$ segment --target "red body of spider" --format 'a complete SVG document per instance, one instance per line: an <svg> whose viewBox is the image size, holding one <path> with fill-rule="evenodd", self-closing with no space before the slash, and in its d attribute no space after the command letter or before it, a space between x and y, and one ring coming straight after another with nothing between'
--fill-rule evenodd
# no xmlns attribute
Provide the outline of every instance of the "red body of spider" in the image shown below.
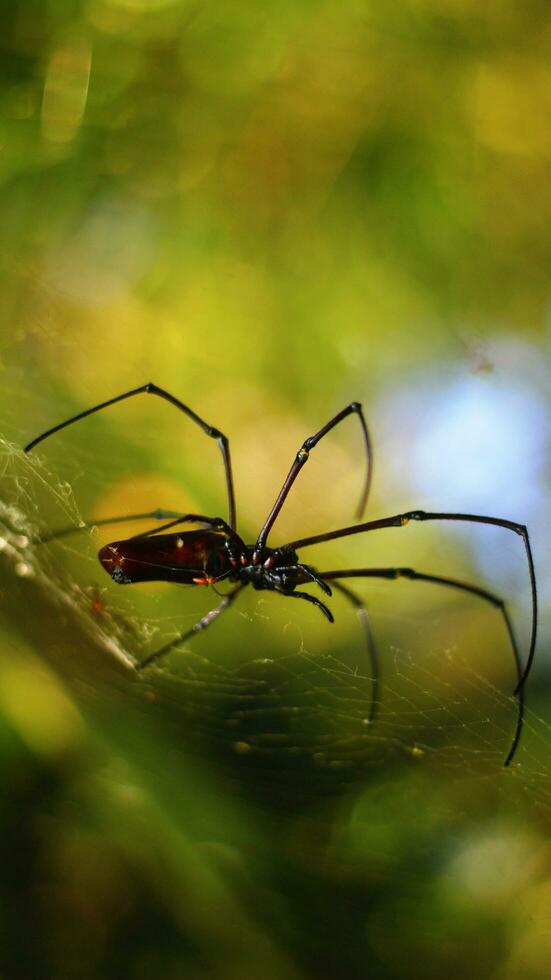
<svg viewBox="0 0 551 980"><path fill-rule="evenodd" d="M103 567L119 585L150 581L164 581L190 585L197 584L209 584L213 580L222 576L231 568L225 546L226 538L224 534L207 530L194 530L183 532L136 537L109 543L99 551L98 558Z"/></svg>

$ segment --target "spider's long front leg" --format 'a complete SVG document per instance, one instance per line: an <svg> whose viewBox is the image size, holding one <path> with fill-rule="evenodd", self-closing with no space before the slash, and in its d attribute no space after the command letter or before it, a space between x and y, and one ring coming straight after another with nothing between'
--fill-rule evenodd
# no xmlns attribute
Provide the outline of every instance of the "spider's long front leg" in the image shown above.
<svg viewBox="0 0 551 980"><path fill-rule="evenodd" d="M489 590L452 578L419 572L409 567L392 567L388 568L372 568L336 570L319 573L324 579L335 580L345 578L382 578L392 580L403 578L441 585L477 596L498 609L502 617L512 648L518 683L516 694L518 706L517 722L515 732L504 765L508 766L515 755L523 729L525 703L524 698L524 689L521 683L522 675L522 668L518 643L505 601ZM337 588L345 588L336 581L334 583Z"/></svg>
<svg viewBox="0 0 551 980"><path fill-rule="evenodd" d="M514 693L518 694L526 682L533 664L537 634L538 612L536 577L531 547L527 527L518 523L504 519L487 516L453 513L441 513L414 510L404 513L339 529L322 534L301 539L285 544L274 552L275 560L288 552L295 552L302 548L340 538L391 527L403 527L411 521L446 521L476 523L500 527L511 531L520 536L523 541L528 567L532 601L532 621L528 655L524 668L521 673Z"/></svg>
<svg viewBox="0 0 551 980"><path fill-rule="evenodd" d="M266 544L268 535L300 471L308 460L310 451L314 448L323 437L348 416L355 413L358 417L362 430L367 460L367 470L365 482L357 512L358 520L362 515L368 498L372 476L372 466L373 456L371 442L362 407L359 402L352 402L335 416L314 435L306 439L298 452L270 513L267 518L261 530L256 543L253 561L259 560L259 556Z"/></svg>
<svg viewBox="0 0 551 980"><path fill-rule="evenodd" d="M130 390L79 413L45 431L26 445L24 451L28 453L41 442L58 431L76 422L119 402L143 393L153 394L167 401L181 411L199 426L205 434L217 441L221 452L225 474L228 502L230 527L234 530L236 522L235 496L233 482L229 444L228 438L217 429L206 422L190 408L166 390L150 382L137 388Z"/></svg>
<svg viewBox="0 0 551 980"><path fill-rule="evenodd" d="M219 617L221 613L231 605L237 596L245 586L240 585L232 592L225 596L217 607L210 611L197 622L192 628L181 634L173 640L156 651L150 654L142 661L136 665L136 670L140 671L151 665L153 662L157 661L175 647L179 645L197 633L207 629L213 621Z"/></svg>

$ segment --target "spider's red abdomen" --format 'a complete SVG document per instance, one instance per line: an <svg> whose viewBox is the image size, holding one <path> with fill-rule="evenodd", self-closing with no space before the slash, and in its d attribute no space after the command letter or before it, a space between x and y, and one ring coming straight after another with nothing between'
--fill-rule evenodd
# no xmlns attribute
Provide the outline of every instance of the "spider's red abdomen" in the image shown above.
<svg viewBox="0 0 551 980"><path fill-rule="evenodd" d="M226 539L223 534L207 530L197 530L184 532L136 537L107 544L98 553L99 560L105 570L120 584L150 581L164 581L185 584L198 584L209 578L222 575L229 567L225 544Z"/></svg>

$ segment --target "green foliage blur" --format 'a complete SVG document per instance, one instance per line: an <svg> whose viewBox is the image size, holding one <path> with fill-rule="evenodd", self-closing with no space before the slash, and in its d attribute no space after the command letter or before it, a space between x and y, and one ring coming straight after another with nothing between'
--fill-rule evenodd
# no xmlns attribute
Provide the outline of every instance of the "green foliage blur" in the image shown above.
<svg viewBox="0 0 551 980"><path fill-rule="evenodd" d="M427 0L207 4L197 0L2 0L0 103L2 462L0 585L3 611L0 654L1 872L0 976L65 980L216 980L334 978L543 980L549 976L551 867L547 841L551 819L545 615L549 573L543 516L549 503L549 440L529 449L549 414L550 28L544 2ZM218 447L169 406L143 395L60 433L27 460L20 448L38 433L77 412L150 380L170 391L231 437L240 533L253 540L303 439L353 399L361 400L373 430L376 467L369 517L413 507L466 510L453 459L483 426L479 415L441 462L441 483L421 486L415 462L423 433L413 406L446 429L458 384L475 391L478 405L498 391L490 445L526 445L527 469L510 453L487 498L475 467L468 490L491 513L532 523L543 608L537 684L529 686L527 727L512 768L501 767L517 720L511 652L496 612L464 597L387 583L360 587L373 619L382 667L380 716L369 725L372 689L355 618L343 597L335 597L336 626L278 596L250 596L221 623L138 679L119 652L133 657L186 628L218 601L208 590L122 589L105 579L94 554L114 533L76 534L49 547L28 548L33 533L87 520L164 508L227 515ZM526 604L528 576L517 543L481 541L428 525L421 533L340 542L307 559L329 567L406 565L474 581ZM360 433L351 419L320 444L273 531L273 543L351 523L363 472ZM517 480L519 513L503 513Z"/></svg>

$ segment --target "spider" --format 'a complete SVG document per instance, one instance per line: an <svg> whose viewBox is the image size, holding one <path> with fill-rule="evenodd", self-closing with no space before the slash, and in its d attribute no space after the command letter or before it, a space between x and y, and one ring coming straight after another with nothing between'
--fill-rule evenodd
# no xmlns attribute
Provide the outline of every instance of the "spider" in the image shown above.
<svg viewBox="0 0 551 980"><path fill-rule="evenodd" d="M215 586L220 580L227 580L234 586L217 605L192 627L136 664L136 670L142 670L160 659L170 650L206 628L228 609L247 585L311 603L332 623L334 618L327 602L297 587L316 585L326 598L332 595L331 583L355 609L363 629L373 676L373 694L370 720L374 719L377 702L378 674L375 649L364 603L358 594L341 581L355 578L406 579L426 582L475 595L500 611L512 650L517 674L516 694L518 705L516 729L504 763L507 767L514 757L523 729L525 684L534 660L537 626L537 596L535 571L527 527L519 523L496 517L457 513L439 513L414 510L306 537L275 547L268 546L268 537L296 479L320 440L346 418L355 414L361 427L366 459L366 472L356 518L360 522L369 496L373 466L371 439L361 404L354 400L302 443L254 545L246 544L236 529L236 510L229 442L223 433L206 422L190 408L163 388L147 383L94 406L43 432L25 447L26 454L48 437L69 425L119 402L143 393L155 395L167 401L198 425L207 436L217 441L222 456L228 501L228 520L197 514L183 514L161 509L150 512L88 522L95 526L121 523L138 519L149 519L164 522L159 526L128 538L114 541L101 548L97 558L118 585L147 581L163 581L191 585ZM403 528L410 522L449 521L494 525L513 532L522 538L528 566L532 607L531 633L526 664L522 666L518 643L505 602L491 591L454 578L420 572L408 567L356 568L321 571L301 560L298 552L320 543L388 528ZM42 542L79 530L73 527L54 532L42 538ZM183 530L185 524L199 524L201 529Z"/></svg>

